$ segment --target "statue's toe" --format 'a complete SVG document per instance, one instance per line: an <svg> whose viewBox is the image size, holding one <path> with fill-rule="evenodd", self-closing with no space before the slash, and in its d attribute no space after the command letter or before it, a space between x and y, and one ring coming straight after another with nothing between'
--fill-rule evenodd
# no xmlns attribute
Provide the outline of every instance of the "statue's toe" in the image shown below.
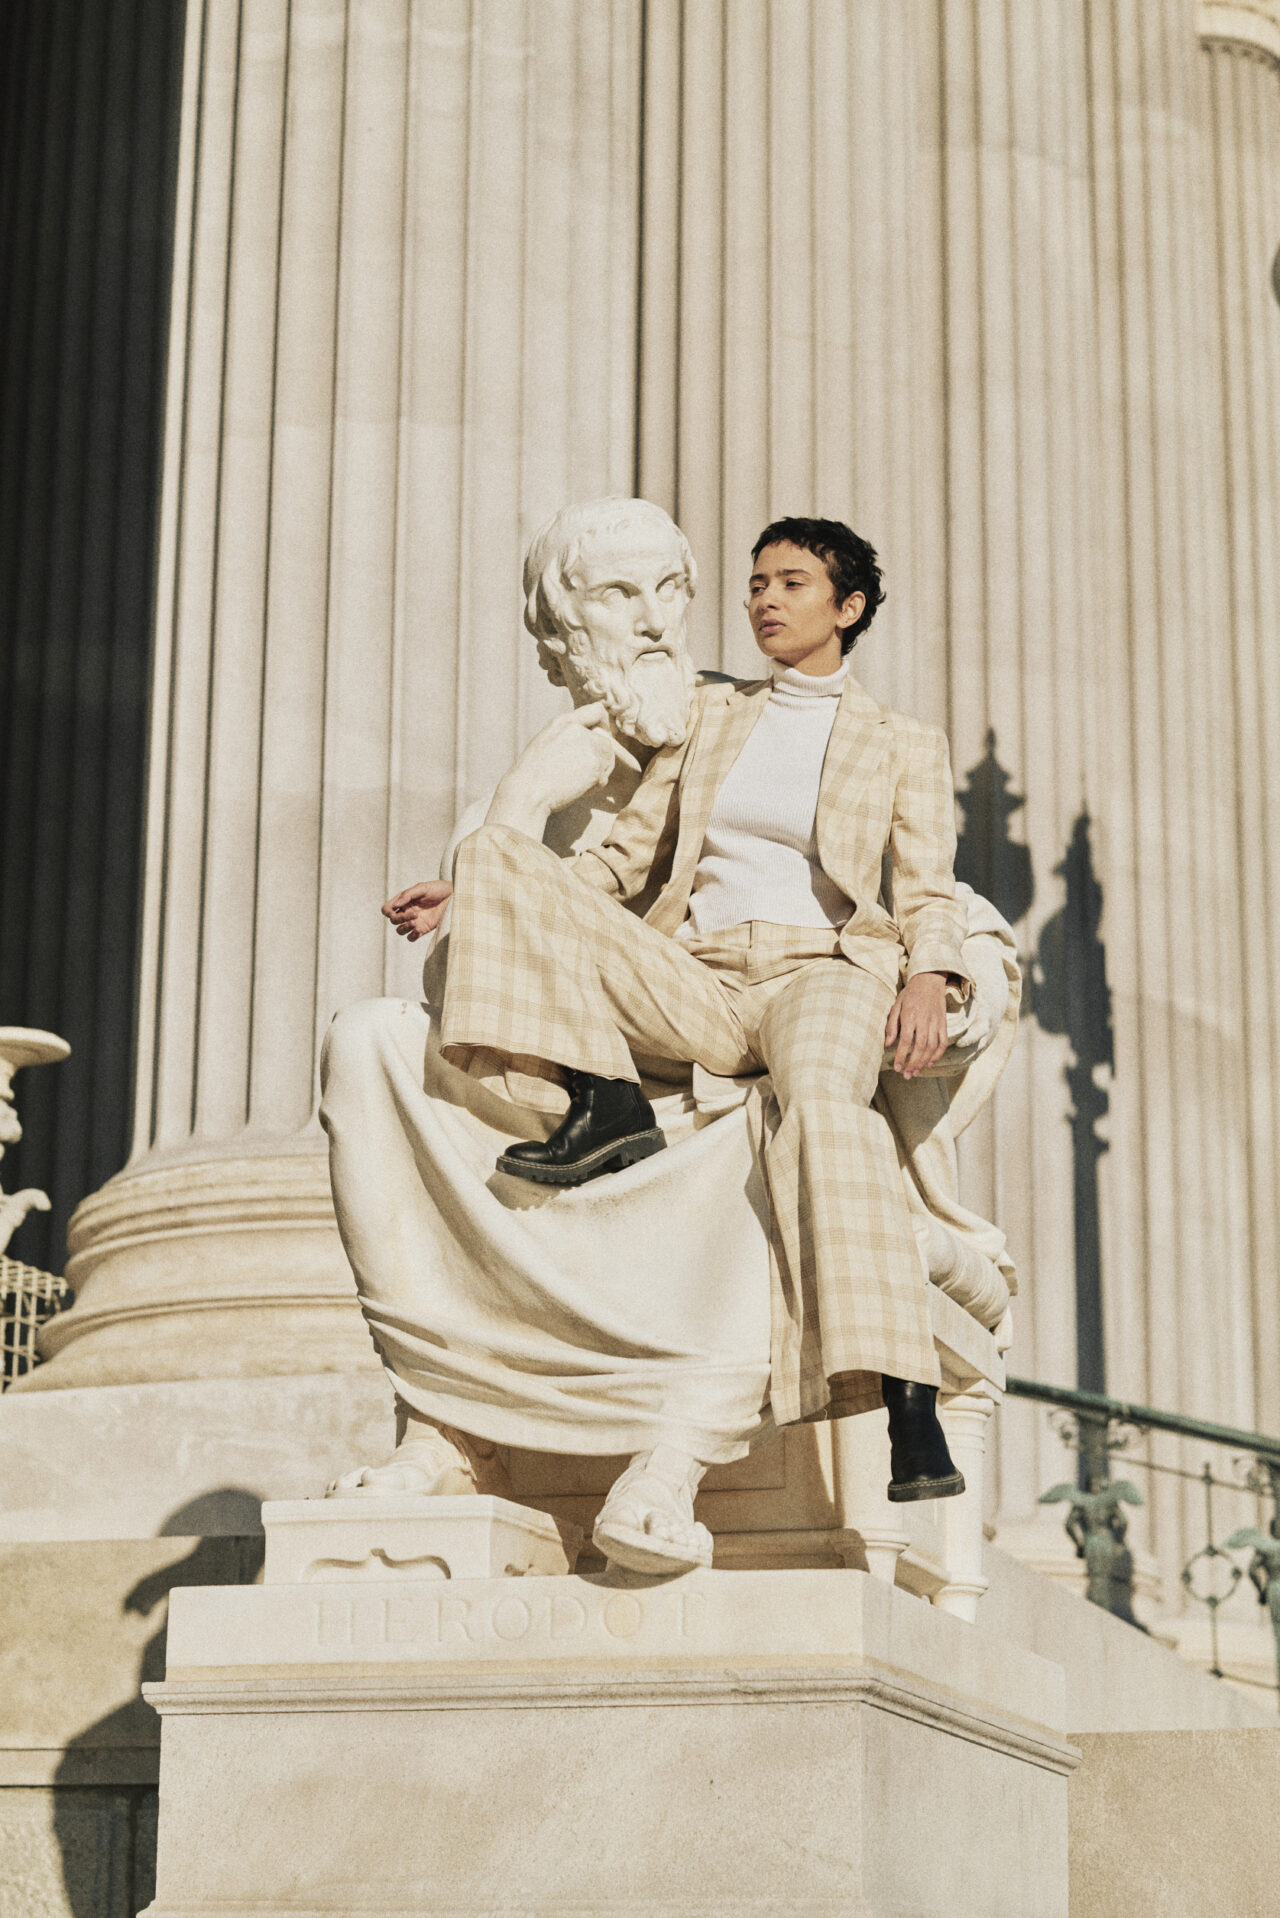
<svg viewBox="0 0 1280 1918"><path fill-rule="evenodd" d="M656 1509L645 1516L644 1529L650 1535L673 1544L687 1544L694 1538L695 1522L691 1519L685 1519Z"/></svg>
<svg viewBox="0 0 1280 1918"><path fill-rule="evenodd" d="M327 1486L326 1497L336 1497L411 1494L427 1496L453 1496L475 1494L475 1477L468 1460L442 1433L416 1436L404 1444L391 1459L378 1466L359 1466L339 1476Z"/></svg>
<svg viewBox="0 0 1280 1918"><path fill-rule="evenodd" d="M632 1469L606 1500L593 1532L594 1543L607 1559L633 1571L650 1574L677 1573L711 1565L714 1546L710 1532L693 1518L692 1495L652 1472Z"/></svg>

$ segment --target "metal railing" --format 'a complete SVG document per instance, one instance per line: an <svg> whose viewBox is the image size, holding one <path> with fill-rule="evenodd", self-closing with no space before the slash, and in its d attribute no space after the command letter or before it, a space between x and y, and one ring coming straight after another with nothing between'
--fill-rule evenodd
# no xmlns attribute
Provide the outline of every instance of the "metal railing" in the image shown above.
<svg viewBox="0 0 1280 1918"><path fill-rule="evenodd" d="M1047 1404L1058 1415L1051 1420L1066 1444L1078 1451L1080 1467L1076 1483L1060 1483L1041 1495L1039 1503L1067 1503L1065 1529L1086 1569L1086 1597L1138 1629L1145 1629L1133 1614L1133 1556L1126 1542L1127 1522L1123 1507L1143 1505L1143 1496L1129 1480L1111 1477L1111 1457L1148 1432L1165 1432L1232 1451L1234 1478L1219 1477L1208 1460L1198 1473L1150 1459L1128 1458L1130 1466L1198 1483L1203 1487L1205 1543L1187 1559L1179 1575L1188 1595L1208 1609L1212 1675L1222 1678L1217 1614L1247 1573L1232 1553L1250 1551L1247 1574L1269 1616L1275 1648L1277 1697L1280 1701L1280 1439L1097 1394L1012 1378L1007 1381L1008 1395ZM1215 1538L1214 1490L1253 1494L1271 1502L1270 1524L1238 1527L1222 1543Z"/></svg>
<svg viewBox="0 0 1280 1918"><path fill-rule="evenodd" d="M39 1363L35 1340L40 1326L70 1302L70 1291L64 1279L4 1255L0 1255L0 1390L4 1389Z"/></svg>

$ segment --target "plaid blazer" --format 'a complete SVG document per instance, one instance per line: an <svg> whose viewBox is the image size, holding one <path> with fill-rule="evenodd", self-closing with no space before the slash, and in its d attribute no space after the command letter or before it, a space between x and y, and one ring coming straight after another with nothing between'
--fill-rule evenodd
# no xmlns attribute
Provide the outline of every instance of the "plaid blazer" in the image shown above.
<svg viewBox="0 0 1280 1918"><path fill-rule="evenodd" d="M824 760L816 820L818 852L823 870L853 903L839 942L847 958L897 989L902 979L923 971L944 971L972 984L961 954L967 916L956 898L953 866L956 848L953 787L945 733L882 706L850 675L844 687ZM658 879L662 885L643 916L657 930L674 935L686 917L692 886L714 800L768 699L773 683L769 678L740 685L718 682L698 687L690 730L681 746L659 748L602 846L577 854L572 867L585 881L627 901Z"/></svg>

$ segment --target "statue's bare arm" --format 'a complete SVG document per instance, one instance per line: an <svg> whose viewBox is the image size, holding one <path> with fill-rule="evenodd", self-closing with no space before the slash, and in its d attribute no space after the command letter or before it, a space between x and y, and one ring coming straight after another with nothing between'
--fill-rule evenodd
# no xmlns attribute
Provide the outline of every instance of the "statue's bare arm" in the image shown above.
<svg viewBox="0 0 1280 1918"><path fill-rule="evenodd" d="M610 729L609 714L603 701L595 701L554 718L534 736L498 784L486 815L486 825L509 825L541 841L549 817L588 792L607 783L618 761L639 773L641 765Z"/></svg>
<svg viewBox="0 0 1280 1918"><path fill-rule="evenodd" d="M619 761L639 773L639 763L611 731L604 702L593 702L556 717L535 735L498 785L486 815L485 824L511 826L541 841L549 816L606 782ZM438 928L454 887L448 879L418 881L389 898L381 909L399 935L413 942Z"/></svg>

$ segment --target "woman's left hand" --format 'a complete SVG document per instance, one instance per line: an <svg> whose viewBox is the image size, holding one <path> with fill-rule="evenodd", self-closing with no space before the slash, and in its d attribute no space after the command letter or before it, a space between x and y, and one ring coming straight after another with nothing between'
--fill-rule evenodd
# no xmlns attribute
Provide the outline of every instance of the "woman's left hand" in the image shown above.
<svg viewBox="0 0 1280 1918"><path fill-rule="evenodd" d="M947 974L939 972L921 972L913 976L895 1000L887 1021L885 1035L885 1048L897 1046L892 1068L905 1078L911 1079L940 1060L947 1046L946 995Z"/></svg>

